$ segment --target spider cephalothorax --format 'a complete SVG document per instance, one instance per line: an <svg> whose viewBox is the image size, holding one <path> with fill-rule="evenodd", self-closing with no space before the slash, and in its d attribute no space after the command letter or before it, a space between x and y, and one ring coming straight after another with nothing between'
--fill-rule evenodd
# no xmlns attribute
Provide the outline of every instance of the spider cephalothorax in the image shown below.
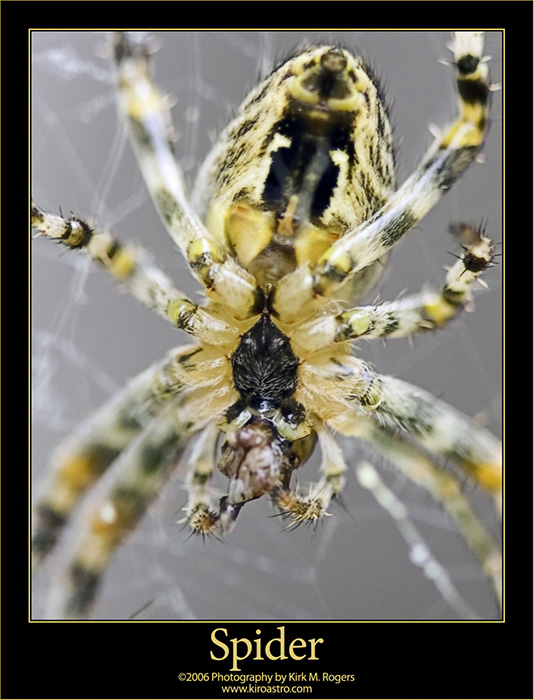
<svg viewBox="0 0 534 700"><path fill-rule="evenodd" d="M281 489L288 491L292 472L307 459L313 448L315 435L307 421L304 407L293 398L298 385L298 372L299 360L293 351L289 340L278 328L265 312L250 330L243 335L231 358L234 385L241 397L228 411L225 418L228 432L218 465L219 470L231 480L221 513L223 529L228 530L245 502L266 494L277 495Z"/></svg>
<svg viewBox="0 0 534 700"><path fill-rule="evenodd" d="M182 175L172 152L169 105L150 80L148 49L143 37L118 32L114 41L119 100L144 178L164 224L207 294L203 306L189 301L141 248L119 244L112 233L32 207L32 225L42 234L90 254L136 298L195 339L193 345L177 348L131 381L63 444L54 456L53 474L34 512L33 558L39 562L54 546L83 494L108 470L89 505L67 566L66 588L61 597L61 617L85 616L110 557L160 491L193 435L198 437L190 456L185 519L192 531L201 535L230 531L243 505L265 494L293 524L318 522L343 487L347 468L333 431L369 442L402 472L439 500L457 525L500 597L500 550L463 495L457 478L439 463L446 458L499 499L501 484L500 444L489 432L445 403L401 380L381 375L354 354L351 340L400 337L441 327L471 302L473 282L493 263L493 245L481 228L463 224L457 228L464 250L448 271L441 291L424 290L391 302L356 305L373 284L394 244L413 228L460 176L482 147L486 130L490 88L481 32L457 32L453 46L460 109L458 118L439 135L413 174L396 190L390 125L378 85L363 61L345 48L321 45L297 51L251 92L201 168L192 207L185 194ZM308 459L318 443L322 457L319 480L304 494L291 482L294 471ZM216 466L230 481L222 499L211 486Z"/></svg>

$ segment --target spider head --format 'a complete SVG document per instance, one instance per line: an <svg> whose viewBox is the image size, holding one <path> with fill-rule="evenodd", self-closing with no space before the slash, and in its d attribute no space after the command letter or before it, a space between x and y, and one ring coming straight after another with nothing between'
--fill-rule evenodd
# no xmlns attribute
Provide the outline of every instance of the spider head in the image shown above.
<svg viewBox="0 0 534 700"><path fill-rule="evenodd" d="M316 438L315 433L308 430L308 434L298 440L290 441L282 436L274 422L261 416L256 416L245 426L229 432L223 445L218 465L219 470L230 479L228 494L220 500L220 523L223 531L227 532L231 530L243 505L265 494L273 495L281 489L288 490L292 471L306 461L313 450Z"/></svg>

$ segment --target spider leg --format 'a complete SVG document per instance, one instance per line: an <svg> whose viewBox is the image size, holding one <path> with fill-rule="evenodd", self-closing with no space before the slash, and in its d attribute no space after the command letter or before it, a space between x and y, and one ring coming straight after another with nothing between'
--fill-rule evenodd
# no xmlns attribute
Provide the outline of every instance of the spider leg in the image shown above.
<svg viewBox="0 0 534 700"><path fill-rule="evenodd" d="M423 447L433 453L452 460L473 479L490 492L496 495L500 494L502 483L501 442L479 424L431 394L402 380L375 373L367 363L355 357L327 348L323 354L317 353L300 365L300 385L295 397L310 412L315 413L326 423L337 430L337 422L352 404L361 414L372 416L378 421L403 430Z"/></svg>
<svg viewBox="0 0 534 700"><path fill-rule="evenodd" d="M187 482L188 501L184 509L186 516L178 522L188 522L192 532L200 535L213 534L219 521L219 510L212 505L213 497L210 486L215 468L215 455L218 436L220 432L216 422L212 422L205 429L199 437L191 454Z"/></svg>
<svg viewBox="0 0 534 700"><path fill-rule="evenodd" d="M342 491L345 481L346 465L341 451L328 427L318 417L314 417L313 426L318 438L322 456L322 461L320 467L321 476L318 482L310 484L308 495L303 497L298 492L280 488L273 494L273 500L283 513L287 513L292 519L292 525L298 525L302 523L316 523L322 517L327 514L327 509L332 499Z"/></svg>
<svg viewBox="0 0 534 700"><path fill-rule="evenodd" d="M463 494L461 485L456 477L449 471L438 467L418 446L407 441L403 433L399 433L393 426L379 423L368 416L361 415L354 411L348 411L331 422L332 427L344 435L359 438L369 443L414 483L428 491L443 507L455 523L463 538L480 563L482 569L491 582L499 607L502 607L502 558L499 546L473 509L467 499Z"/></svg>
<svg viewBox="0 0 534 700"><path fill-rule="evenodd" d="M126 117L133 146L147 186L156 207L169 233L188 262L193 273L206 287L210 296L217 299L232 299L232 312L235 318L247 318L257 312L259 294L255 279L231 258L215 242L187 200L182 174L174 156L172 144L173 132L169 101L161 95L151 80L149 69L149 47L147 42L134 33L115 32L114 53L118 74L120 109Z"/></svg>
<svg viewBox="0 0 534 700"><path fill-rule="evenodd" d="M355 399L365 410L376 414L377 418L399 427L408 432L418 443L431 452L451 459L478 483L492 493L499 494L502 486L502 465L501 444L491 433L472 420L444 402L437 399L431 394L398 379L369 371L366 375L361 394Z"/></svg>
<svg viewBox="0 0 534 700"><path fill-rule="evenodd" d="M471 302L472 298L471 292L473 284L487 267L491 265L493 257L493 244L483 233L463 224L460 228L462 237L466 242L462 256L447 272L445 283L440 293L428 290L393 301L371 306L362 306L349 309L338 314L326 314L307 322L291 333L291 340L305 353L312 353L320 350L333 342L341 342L362 337L366 338L389 337L405 337L422 330L432 330L446 324Z"/></svg>
<svg viewBox="0 0 534 700"><path fill-rule="evenodd" d="M227 322L188 300L180 290L176 289L165 273L157 266L150 254L139 246L121 244L110 232L91 228L85 221L75 217L67 218L47 213L32 203L31 216L32 227L41 234L58 241L70 249L78 249L84 251L96 261L103 265L104 269L143 305L154 310L176 327L194 336L203 342L214 344L224 342L234 337L235 331Z"/></svg>
<svg viewBox="0 0 534 700"><path fill-rule="evenodd" d="M431 147L415 171L371 219L338 240L326 251L313 268L302 266L282 279L275 290L271 307L283 322L292 322L303 315L303 307L312 310L325 303L351 276L374 262L390 250L395 243L419 222L451 187L475 158L484 140L487 124L490 84L488 66L482 55L483 41L481 32L455 32L454 61L459 99L459 115L455 122L444 129L442 134Z"/></svg>
<svg viewBox="0 0 534 700"><path fill-rule="evenodd" d="M87 616L103 574L114 551L142 517L148 505L158 493L185 447L190 432L176 417L177 406L175 400L149 423L145 429L119 456L95 495L88 500L87 508L83 512L73 551L68 555L63 578L54 589L55 598L51 603L50 616L66 619L82 619Z"/></svg>
<svg viewBox="0 0 534 700"><path fill-rule="evenodd" d="M50 477L36 503L32 519L32 556L34 565L38 564L54 547L70 515L80 499L100 477L137 434L143 431L149 421L160 413L167 403L183 391L186 386L209 384L221 370L220 362L215 359L215 353L195 346L184 346L173 351L162 361L158 362L135 378L101 407L58 447L53 456Z"/></svg>
<svg viewBox="0 0 534 700"><path fill-rule="evenodd" d="M173 399L158 413L120 454L85 505L78 524L78 531L74 537L72 549L67 556L62 579L55 590L55 599L51 601L53 615L68 619L83 619L89 612L104 573L115 550L136 527L152 501L158 496L192 435L202 429L211 418L227 408L233 397L222 381L215 386L203 387Z"/></svg>
<svg viewBox="0 0 534 700"><path fill-rule="evenodd" d="M408 510L381 478L377 470L369 462L360 462L356 468L357 477L361 485L370 491L377 501L395 521L398 529L409 548L410 559L415 566L421 568L426 578L431 581L451 608L464 619L479 619L478 615L464 599L459 592L444 566L433 556L423 537L409 517Z"/></svg>

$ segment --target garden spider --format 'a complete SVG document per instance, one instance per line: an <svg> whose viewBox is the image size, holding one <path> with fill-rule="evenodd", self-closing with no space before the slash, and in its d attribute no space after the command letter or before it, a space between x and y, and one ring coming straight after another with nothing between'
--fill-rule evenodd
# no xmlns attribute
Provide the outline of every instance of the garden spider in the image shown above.
<svg viewBox="0 0 534 700"><path fill-rule="evenodd" d="M208 237L190 212L162 139L158 167L176 180L172 215L181 219L178 228L169 219L169 193L155 196L172 230L171 234L208 290L210 316L186 300L142 251L118 245L108 232L93 236L82 221L51 216L36 207L32 220L39 232L90 252L135 296L202 342L204 350L192 346L173 353L134 382L64 445L54 480L39 502L34 517L37 557L50 546L79 497L117 456L103 500L67 570L73 590L64 600L64 617L83 617L110 555L159 490L189 436L203 430L200 448L194 454L186 516L194 532L229 531L244 503L265 493L295 522L316 522L344 482L342 457L325 423L336 431L365 439L442 501L498 588L500 576L497 549L470 509L450 472L441 471L418 447L455 460L490 491L498 492L499 446L487 432L443 404L401 382L376 375L368 365L351 356L347 340L359 337L407 335L446 322L470 297L470 285L492 261L492 245L469 226L462 230L466 252L448 275L448 286L441 295L407 297L404 301L342 312L367 290L388 248L418 221L468 165L482 144L487 96L487 64L481 61L459 84L469 86L460 110L469 122L445 130L416 173L419 192L411 201L405 185L393 196L393 168L386 115L374 95L374 83L363 68L356 68L356 83L351 72L352 60L342 50L321 48L296 57L295 77L283 82L300 108L288 119L285 93L257 102L262 120L242 116L241 137L258 150L251 167L241 168L248 151L235 148L222 169L220 188L228 188L229 205L219 202L208 215L212 237ZM373 112L355 151L373 160L373 167L360 163L360 192L345 187L342 198L327 207L328 198L342 193L334 182L348 177L350 158L345 119L364 104ZM385 228L374 236L382 247L353 244L348 257L358 259L361 269L348 269L344 246L328 247L344 232L367 221L375 210L399 202ZM293 470L308 457L317 438L323 453L323 476L309 494L299 496L288 487ZM131 83L143 81L144 56L131 61L129 48L143 46L123 36L116 44L123 101L127 101ZM217 507L209 490L216 439L213 419L227 436L219 466L231 478L229 493ZM160 185L151 184L147 154L148 124L137 118L133 131L151 193ZM456 38L455 60L470 52L482 57L480 39L468 32ZM265 364L258 364L252 355L262 347L278 355L276 367L285 369L269 382ZM167 108L152 92L153 102L131 101L125 112L141 115L154 107ZM333 117L337 118L335 152L324 136ZM267 148L260 148L274 119L282 124ZM260 192L270 208L259 212L250 206ZM320 90L338 91L328 112ZM309 163L304 173L298 172L293 158ZM329 211L328 234L318 221ZM254 373L267 381L261 386L249 379ZM254 230L256 251L244 231ZM416 444L407 442L404 431L414 432ZM225 256L230 250L247 271ZM289 195L281 184L287 167ZM346 206L347 191L354 192L351 207ZM137 466L144 469L142 481L134 471ZM232 179L223 178L230 167ZM460 41L469 34L471 44Z"/></svg>

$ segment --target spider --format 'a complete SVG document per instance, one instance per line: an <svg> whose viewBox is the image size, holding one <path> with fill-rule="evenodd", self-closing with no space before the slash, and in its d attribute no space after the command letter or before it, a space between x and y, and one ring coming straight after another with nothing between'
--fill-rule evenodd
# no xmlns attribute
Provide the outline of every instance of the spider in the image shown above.
<svg viewBox="0 0 534 700"><path fill-rule="evenodd" d="M32 226L41 234L91 256L137 299L195 341L176 349L133 380L67 439L54 454L50 480L37 501L33 515L32 553L36 565L52 551L82 496L99 481L98 500L81 521L79 537L66 565L61 617L79 619L88 615L110 558L162 488L193 435L198 436L187 481L188 497L184 518L193 533L220 536L232 530L244 505L266 494L291 524L317 524L344 488L346 465L333 433L366 440L445 507L500 595L500 555L496 544L476 516L452 472L439 466L439 457L451 461L498 500L501 486L500 445L490 433L440 400L400 380L382 375L352 353L353 340L404 336L442 327L471 301L473 284L492 263L495 249L482 228L464 224L455 227L464 249L438 292L424 291L390 302L355 306L379 277L391 248L433 207L479 153L487 128L490 85L482 32L456 32L452 48L459 99L459 117L441 132L412 175L397 190L389 118L379 85L364 62L341 46L319 45L300 50L279 66L249 95L201 168L192 204L186 197L182 176L173 154L169 103L155 88L149 73L150 40L141 34L117 33L113 45L121 105L144 179L166 228L206 291L206 304L197 306L179 291L144 249L119 242L111 232L94 227L78 217L49 214L32 203ZM320 480L303 493L292 485L294 471L301 468L318 445L322 456ZM229 480L227 495L216 499L211 485L216 466Z"/></svg>

